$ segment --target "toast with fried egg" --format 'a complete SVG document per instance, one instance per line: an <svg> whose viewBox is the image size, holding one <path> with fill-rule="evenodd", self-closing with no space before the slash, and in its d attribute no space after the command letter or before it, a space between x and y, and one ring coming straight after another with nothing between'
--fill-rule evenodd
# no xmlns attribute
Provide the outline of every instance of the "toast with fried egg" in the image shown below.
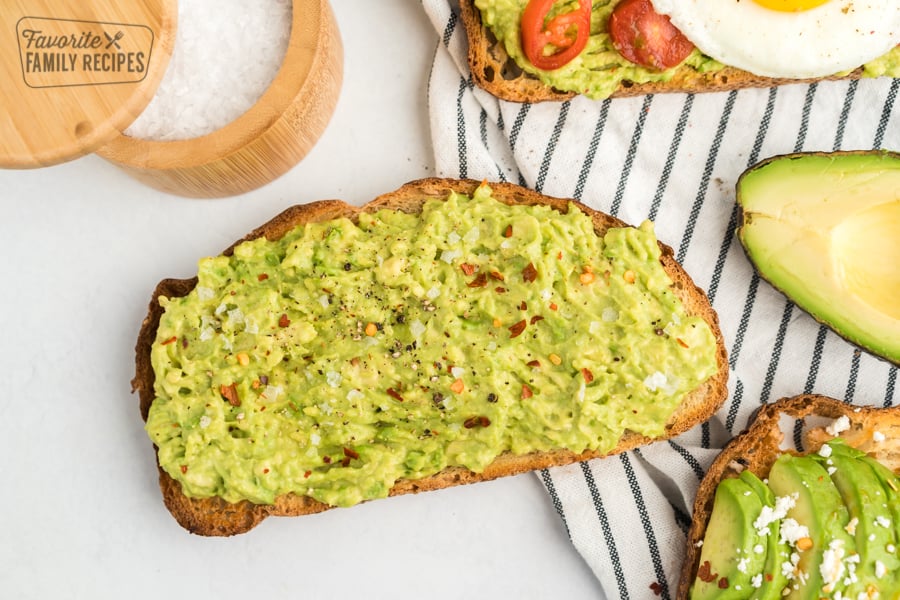
<svg viewBox="0 0 900 600"><path fill-rule="evenodd" d="M787 76L765 76L713 60L698 52L679 65L663 70L649 70L640 65L631 64L623 70L622 63L608 63L599 57L596 65L584 68L581 72L605 73L606 69L619 72L611 82L604 83L593 91L581 81L565 86L553 86L553 71L541 71L522 56L522 40L508 31L509 23L519 23L520 16L505 16L507 41L500 40L491 27L486 25L483 12L477 5L480 0L460 0L460 14L468 39L468 64L475 84L500 99L524 103L569 100L580 93L596 99L608 97L622 97L671 92L694 93L727 91L755 87L770 87L792 83L826 80L839 80L878 76L897 77L900 73L895 59L900 58L896 48L871 65L854 67L832 75L817 77ZM625 0L593 1L594 10L610 11ZM590 36L600 39L601 46L609 36L608 29L597 31L593 29ZM520 10L527 2L504 2L502 10ZM625 72L631 70L650 75L648 79L632 80ZM601 52L592 47L589 52L598 56L609 56L615 52L610 46ZM791 64L791 55L782 55L782 63ZM558 73L565 73L569 67L563 66ZM892 12L889 20L900 18ZM601 27L609 27L605 20Z"/></svg>

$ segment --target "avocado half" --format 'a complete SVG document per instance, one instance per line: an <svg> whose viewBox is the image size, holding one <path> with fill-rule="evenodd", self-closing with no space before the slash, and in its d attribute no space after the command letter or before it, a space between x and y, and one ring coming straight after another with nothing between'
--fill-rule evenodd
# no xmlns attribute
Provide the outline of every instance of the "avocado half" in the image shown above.
<svg viewBox="0 0 900 600"><path fill-rule="evenodd" d="M900 364L900 154L884 150L823 153L800 153L772 157L750 168L737 181L737 201L743 211L738 235L747 255L760 275L787 296L799 307L852 343L894 364Z"/></svg>

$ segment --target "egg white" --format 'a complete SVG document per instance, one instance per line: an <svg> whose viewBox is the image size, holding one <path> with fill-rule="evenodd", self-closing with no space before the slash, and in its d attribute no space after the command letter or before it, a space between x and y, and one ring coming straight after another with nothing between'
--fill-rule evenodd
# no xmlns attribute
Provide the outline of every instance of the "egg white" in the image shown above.
<svg viewBox="0 0 900 600"><path fill-rule="evenodd" d="M885 54L900 42L900 0L832 0L809 10L794 12L782 12L765 8L752 0L650 0L657 12L668 15L675 26L705 54L725 64L762 76L780 78L818 78L849 71Z"/></svg>

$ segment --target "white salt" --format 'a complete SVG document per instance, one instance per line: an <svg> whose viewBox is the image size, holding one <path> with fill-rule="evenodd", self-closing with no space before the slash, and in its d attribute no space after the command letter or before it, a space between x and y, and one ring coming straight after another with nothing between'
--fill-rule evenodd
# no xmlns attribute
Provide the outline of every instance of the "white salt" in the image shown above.
<svg viewBox="0 0 900 600"><path fill-rule="evenodd" d="M178 4L178 20L175 46L166 72L156 94L142 114L125 131L125 135L136 138L161 141L183 140L203 136L222 128L242 115L260 99L274 79L284 58L290 37L292 0L181 0Z"/></svg>

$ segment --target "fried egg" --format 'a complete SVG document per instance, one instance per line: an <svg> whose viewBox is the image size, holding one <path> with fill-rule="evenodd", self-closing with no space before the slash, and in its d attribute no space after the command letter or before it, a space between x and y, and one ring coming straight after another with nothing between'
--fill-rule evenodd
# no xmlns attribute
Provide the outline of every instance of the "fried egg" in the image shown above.
<svg viewBox="0 0 900 600"><path fill-rule="evenodd" d="M818 78L852 70L885 54L900 43L900 0L650 0L657 12L668 15L672 23L705 54L723 63L761 76L781 78Z"/></svg>

